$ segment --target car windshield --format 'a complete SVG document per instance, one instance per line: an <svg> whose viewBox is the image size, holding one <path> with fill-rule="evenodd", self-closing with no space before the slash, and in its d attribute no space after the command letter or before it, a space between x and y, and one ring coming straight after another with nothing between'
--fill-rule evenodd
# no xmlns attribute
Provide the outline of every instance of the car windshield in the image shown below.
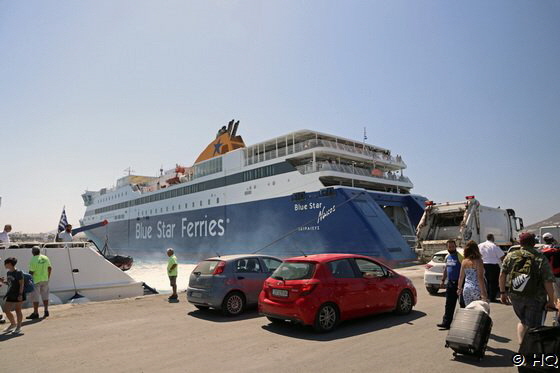
<svg viewBox="0 0 560 373"><path fill-rule="evenodd" d="M446 253L444 254L435 254L432 259L433 262L436 263L444 263L445 259L445 258L447 254Z"/></svg>
<svg viewBox="0 0 560 373"><path fill-rule="evenodd" d="M193 271L193 273L198 273L203 275L212 274L214 271L216 266L218 265L219 261L215 260L205 260L197 265L197 266Z"/></svg>
<svg viewBox="0 0 560 373"><path fill-rule="evenodd" d="M284 262L275 270L271 277L276 279L285 280L293 280L308 279L312 277L315 268L315 264L310 262Z"/></svg>

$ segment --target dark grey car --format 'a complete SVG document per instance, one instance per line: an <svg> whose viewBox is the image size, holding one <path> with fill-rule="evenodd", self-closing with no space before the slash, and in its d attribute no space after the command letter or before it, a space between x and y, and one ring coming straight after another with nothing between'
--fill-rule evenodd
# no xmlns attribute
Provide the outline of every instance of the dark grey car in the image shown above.
<svg viewBox="0 0 560 373"><path fill-rule="evenodd" d="M256 305L264 282L282 262L279 258L262 255L247 254L245 255L234 255L210 258L200 262L190 275L189 284L187 291L187 300L199 309L215 308L220 310L226 315L238 315L249 305Z"/></svg>

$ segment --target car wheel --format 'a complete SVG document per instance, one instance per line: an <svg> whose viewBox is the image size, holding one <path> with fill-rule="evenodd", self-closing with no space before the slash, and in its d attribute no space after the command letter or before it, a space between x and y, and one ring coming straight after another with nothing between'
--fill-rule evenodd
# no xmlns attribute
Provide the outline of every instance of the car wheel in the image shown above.
<svg viewBox="0 0 560 373"><path fill-rule="evenodd" d="M207 306L195 305L195 307L199 310L205 311L209 309L209 307Z"/></svg>
<svg viewBox="0 0 560 373"><path fill-rule="evenodd" d="M427 286L426 288L429 294L432 295L437 295L439 291L439 288L430 286Z"/></svg>
<svg viewBox="0 0 560 373"><path fill-rule="evenodd" d="M413 297L410 291L409 290L405 290L403 291L402 291L398 299L397 304L395 311L396 314L403 315L409 314L412 310L413 304Z"/></svg>
<svg viewBox="0 0 560 373"><path fill-rule="evenodd" d="M315 331L324 333L331 331L335 328L338 323L339 319L339 315L337 307L333 303L328 303L321 306L317 313L314 324Z"/></svg>
<svg viewBox="0 0 560 373"><path fill-rule="evenodd" d="M242 313L245 307L245 298L241 292L231 292L224 298L221 309L223 314L227 316L236 316Z"/></svg>
<svg viewBox="0 0 560 373"><path fill-rule="evenodd" d="M281 324L285 324L285 320L280 319L272 317L268 317L267 315L267 319L271 322L270 323L278 325Z"/></svg>

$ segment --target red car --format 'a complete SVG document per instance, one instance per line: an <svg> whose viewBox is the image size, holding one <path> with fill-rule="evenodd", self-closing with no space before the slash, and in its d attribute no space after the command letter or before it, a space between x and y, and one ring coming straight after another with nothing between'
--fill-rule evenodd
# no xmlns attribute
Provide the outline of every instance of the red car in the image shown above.
<svg viewBox="0 0 560 373"><path fill-rule="evenodd" d="M265 315L271 322L276 323L288 320L311 326L320 333L333 330L340 321L372 314L393 311L399 314L409 314L416 303L417 293L410 279L397 273L380 262L367 256L348 254L321 254L286 259L264 283L259 299L259 313Z"/></svg>

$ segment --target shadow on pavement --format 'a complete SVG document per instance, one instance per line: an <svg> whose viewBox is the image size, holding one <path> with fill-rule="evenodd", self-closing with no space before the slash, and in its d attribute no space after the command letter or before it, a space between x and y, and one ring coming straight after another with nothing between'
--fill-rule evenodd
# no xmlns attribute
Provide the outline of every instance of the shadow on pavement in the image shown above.
<svg viewBox="0 0 560 373"><path fill-rule="evenodd" d="M453 358L457 362L459 362L473 366L484 368L485 367L509 367L513 369L512 357L516 354L516 352L503 348L494 348L488 345L485 357L481 360L475 357L467 356L459 354ZM488 351L493 353L496 355L488 355Z"/></svg>
<svg viewBox="0 0 560 373"><path fill-rule="evenodd" d="M0 342L15 338L19 337L24 335L24 331L22 329L22 332L18 334L14 334L10 333L6 334L0 334Z"/></svg>
<svg viewBox="0 0 560 373"><path fill-rule="evenodd" d="M221 311L213 309L203 310L195 310L187 313L188 315L199 319L214 322L222 323L239 321L252 319L260 317L263 317L258 314L256 307L250 308L238 316L226 316L221 313Z"/></svg>
<svg viewBox="0 0 560 373"><path fill-rule="evenodd" d="M494 340L499 343L508 343L512 340L510 339L505 337L499 336L492 334L490 335L490 339Z"/></svg>
<svg viewBox="0 0 560 373"><path fill-rule="evenodd" d="M323 341L329 341L347 338L376 331L404 324L410 324L427 315L424 312L413 310L410 314L402 316L387 314L382 314L360 318L343 322L333 331L328 333L322 334L314 332L312 328L289 322L282 324L272 324L263 325L262 328L270 332L290 337L308 340Z"/></svg>
<svg viewBox="0 0 560 373"><path fill-rule="evenodd" d="M22 321L22 326L30 325L38 323L44 320L43 318L39 318L39 319L26 320Z"/></svg>

